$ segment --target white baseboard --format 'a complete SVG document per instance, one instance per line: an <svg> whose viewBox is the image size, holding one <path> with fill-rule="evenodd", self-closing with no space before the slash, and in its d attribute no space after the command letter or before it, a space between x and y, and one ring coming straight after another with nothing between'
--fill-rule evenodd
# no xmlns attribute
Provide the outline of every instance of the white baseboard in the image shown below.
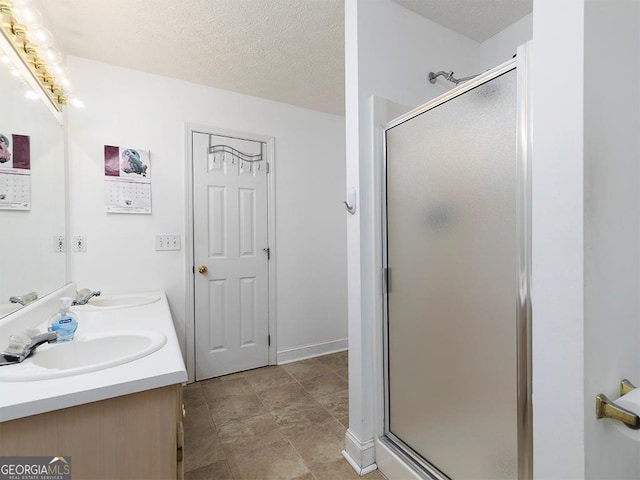
<svg viewBox="0 0 640 480"><path fill-rule="evenodd" d="M347 430L345 437L345 450L342 451L342 455L360 476L365 475L377 469L377 466L375 462L375 444L372 438L362 443L350 430Z"/></svg>
<svg viewBox="0 0 640 480"><path fill-rule="evenodd" d="M325 342L295 347L283 350L277 352L277 364L280 365L306 359L347 350L348 346L348 338Z"/></svg>

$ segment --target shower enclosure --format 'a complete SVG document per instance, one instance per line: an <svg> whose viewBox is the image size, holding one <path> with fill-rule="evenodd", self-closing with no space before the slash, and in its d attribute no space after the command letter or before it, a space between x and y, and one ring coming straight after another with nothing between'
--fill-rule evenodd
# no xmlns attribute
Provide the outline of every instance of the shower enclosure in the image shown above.
<svg viewBox="0 0 640 480"><path fill-rule="evenodd" d="M530 382L529 219L526 118L526 48L520 48L516 58L457 87L446 94L388 124L385 128L384 262L385 272L385 428L383 440L426 478L481 479L525 479L531 476Z"/></svg>

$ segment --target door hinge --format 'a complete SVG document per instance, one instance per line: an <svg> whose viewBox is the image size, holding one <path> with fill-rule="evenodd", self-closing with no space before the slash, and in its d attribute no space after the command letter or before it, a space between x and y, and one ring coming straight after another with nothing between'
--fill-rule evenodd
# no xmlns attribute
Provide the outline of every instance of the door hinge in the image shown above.
<svg viewBox="0 0 640 480"><path fill-rule="evenodd" d="M266 162L266 173L269 174L270 172L270 163L268 162Z"/></svg>
<svg viewBox="0 0 640 480"><path fill-rule="evenodd" d="M272 345L271 344L271 338L269 334L268 336L268 346Z"/></svg>
<svg viewBox="0 0 640 480"><path fill-rule="evenodd" d="M268 246L267 248L263 248L263 250L267 255L267 260L270 260L270 249Z"/></svg>

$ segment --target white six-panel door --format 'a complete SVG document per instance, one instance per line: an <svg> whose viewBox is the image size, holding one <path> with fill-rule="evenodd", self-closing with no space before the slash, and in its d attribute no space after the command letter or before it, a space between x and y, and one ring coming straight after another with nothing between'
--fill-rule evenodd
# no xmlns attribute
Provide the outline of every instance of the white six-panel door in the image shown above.
<svg viewBox="0 0 640 480"><path fill-rule="evenodd" d="M266 150L262 142L193 132L193 151L195 321L196 379L200 380L267 365L269 352L268 333L268 292L267 167ZM254 163L244 162L230 154L208 154L209 145L224 145L249 155L263 154L263 161Z"/></svg>

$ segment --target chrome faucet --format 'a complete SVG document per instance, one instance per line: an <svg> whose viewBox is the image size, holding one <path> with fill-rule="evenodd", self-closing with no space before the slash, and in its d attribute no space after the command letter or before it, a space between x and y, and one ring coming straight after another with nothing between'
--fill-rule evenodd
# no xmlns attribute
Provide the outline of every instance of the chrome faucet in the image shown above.
<svg viewBox="0 0 640 480"><path fill-rule="evenodd" d="M28 293L23 295L17 296L11 296L9 299L10 303L15 303L20 304L24 306L34 301L38 298L38 296L37 292L30 292Z"/></svg>
<svg viewBox="0 0 640 480"><path fill-rule="evenodd" d="M22 335L11 336L9 345L6 350L0 353L0 366L19 363L23 361L33 353L38 346L44 343L49 343L57 341L58 336L58 332L48 332L36 335L30 338Z"/></svg>
<svg viewBox="0 0 640 480"><path fill-rule="evenodd" d="M72 301L72 305L85 305L92 297L101 295L101 290L92 291L88 289L83 289L78 291L76 295L76 300Z"/></svg>

